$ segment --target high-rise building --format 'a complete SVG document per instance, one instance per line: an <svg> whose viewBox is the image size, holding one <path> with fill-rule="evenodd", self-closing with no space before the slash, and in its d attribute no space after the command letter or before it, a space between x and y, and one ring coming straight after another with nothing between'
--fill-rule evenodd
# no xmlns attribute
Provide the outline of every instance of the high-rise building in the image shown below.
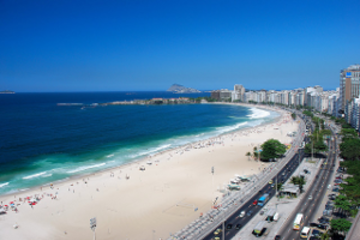
<svg viewBox="0 0 360 240"><path fill-rule="evenodd" d="M354 64L356 65L352 65L346 69L341 70L340 75L340 91L341 105L341 109L345 110L346 101L350 101L353 98L357 98L359 97L360 77L360 65L358 64Z"/></svg>
<svg viewBox="0 0 360 240"><path fill-rule="evenodd" d="M236 84L235 86L234 84L234 90L233 92L232 101L239 100L243 102L244 101L245 87L244 89L243 85Z"/></svg>

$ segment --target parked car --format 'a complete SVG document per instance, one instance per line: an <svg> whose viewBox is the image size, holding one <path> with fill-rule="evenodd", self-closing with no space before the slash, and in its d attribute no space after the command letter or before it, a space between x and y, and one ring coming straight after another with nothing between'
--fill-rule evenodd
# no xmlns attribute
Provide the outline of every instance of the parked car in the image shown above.
<svg viewBox="0 0 360 240"><path fill-rule="evenodd" d="M341 183L344 182L340 179L335 179L334 182L337 183Z"/></svg>
<svg viewBox="0 0 360 240"><path fill-rule="evenodd" d="M327 230L328 226L323 224L318 224L318 227L316 227L322 230Z"/></svg>
<svg viewBox="0 0 360 240"><path fill-rule="evenodd" d="M308 224L310 225L308 226L313 227L317 227L318 225L318 223L312 222Z"/></svg>
<svg viewBox="0 0 360 240"><path fill-rule="evenodd" d="M253 213L251 209L250 211L247 212L247 216L252 216Z"/></svg>
<svg viewBox="0 0 360 240"><path fill-rule="evenodd" d="M243 218L244 217L246 212L244 211L242 211L239 216L241 218Z"/></svg>
<svg viewBox="0 0 360 240"><path fill-rule="evenodd" d="M331 190L334 192L339 192L339 188L337 187L336 187Z"/></svg>
<svg viewBox="0 0 360 240"><path fill-rule="evenodd" d="M258 201L256 200L254 200L253 205L257 205Z"/></svg>
<svg viewBox="0 0 360 240"><path fill-rule="evenodd" d="M235 229L238 230L242 228L242 224L236 224L236 225Z"/></svg>
<svg viewBox="0 0 360 240"><path fill-rule="evenodd" d="M275 240L281 240L281 236L280 235L276 235L274 239Z"/></svg>

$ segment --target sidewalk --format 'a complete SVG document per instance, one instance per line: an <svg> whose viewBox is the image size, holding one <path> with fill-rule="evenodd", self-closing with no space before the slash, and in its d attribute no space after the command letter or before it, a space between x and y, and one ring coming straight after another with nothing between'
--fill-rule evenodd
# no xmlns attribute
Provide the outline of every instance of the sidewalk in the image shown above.
<svg viewBox="0 0 360 240"><path fill-rule="evenodd" d="M302 193L299 198L289 199L285 198L279 199L274 197L263 207L267 209L275 208L280 216L278 222L273 222L267 223L266 228L268 228L268 232L267 236L262 236L261 239L264 240L272 240L281 228L285 221L293 221L293 219L288 219L292 212L297 206L304 195L304 193ZM321 165L322 159L314 159L317 163L309 163L306 157L299 167L295 171L292 176L295 176L299 174L299 171L303 171L304 167L311 171L311 173L306 175L306 183L304 187L304 191L307 191L308 188L312 183L319 170ZM246 228L245 226L231 239L236 240L240 239L253 240L257 240L259 239L252 234L252 230L259 221L265 220L266 216L266 210L264 215L257 214L257 215L253 217L251 221L246 224ZM291 177L287 180L286 184L288 184L291 178Z"/></svg>

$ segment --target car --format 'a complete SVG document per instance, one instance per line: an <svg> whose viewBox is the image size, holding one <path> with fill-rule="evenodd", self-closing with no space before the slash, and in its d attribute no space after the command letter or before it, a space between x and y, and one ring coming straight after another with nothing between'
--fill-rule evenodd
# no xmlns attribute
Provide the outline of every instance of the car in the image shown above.
<svg viewBox="0 0 360 240"><path fill-rule="evenodd" d="M339 182L335 183L334 182L334 186L338 186L342 183L337 183Z"/></svg>
<svg viewBox="0 0 360 240"><path fill-rule="evenodd" d="M271 186L273 189L275 186L274 182Z"/></svg>
<svg viewBox="0 0 360 240"><path fill-rule="evenodd" d="M281 236L280 235L276 235L274 239L275 240L281 240Z"/></svg>
<svg viewBox="0 0 360 240"><path fill-rule="evenodd" d="M313 229L311 233L311 236L314 237L320 237L320 236L322 232L317 229Z"/></svg>
<svg viewBox="0 0 360 240"><path fill-rule="evenodd" d="M337 179L333 181L336 183L340 183L344 182L340 179Z"/></svg>
<svg viewBox="0 0 360 240"><path fill-rule="evenodd" d="M308 199L311 200L313 199L312 195L309 195Z"/></svg>
<svg viewBox="0 0 360 240"><path fill-rule="evenodd" d="M334 210L334 206L332 205L326 205L325 208L325 210Z"/></svg>
<svg viewBox="0 0 360 240"><path fill-rule="evenodd" d="M221 230L223 229L219 228L215 230L214 235L218 235L223 231Z"/></svg>
<svg viewBox="0 0 360 240"><path fill-rule="evenodd" d="M244 217L246 212L244 211L242 211L239 216L241 218L243 218Z"/></svg>
<svg viewBox="0 0 360 240"><path fill-rule="evenodd" d="M323 224L318 224L317 228L324 230L327 230L328 226L327 226Z"/></svg>
<svg viewBox="0 0 360 240"><path fill-rule="evenodd" d="M328 187L329 190L331 188L331 184L329 184Z"/></svg>
<svg viewBox="0 0 360 240"><path fill-rule="evenodd" d="M227 223L226 230L231 230L233 226L233 224L229 223L228 225Z"/></svg>
<svg viewBox="0 0 360 240"><path fill-rule="evenodd" d="M256 200L254 200L253 205L257 205L258 203L258 201Z"/></svg>
<svg viewBox="0 0 360 240"><path fill-rule="evenodd" d="M252 216L253 213L251 209L250 211L247 212L247 216Z"/></svg>
<svg viewBox="0 0 360 240"><path fill-rule="evenodd" d="M242 228L242 224L236 224L236 225L235 229L238 230Z"/></svg>
<svg viewBox="0 0 360 240"><path fill-rule="evenodd" d="M269 184L273 184L273 180L271 180L270 179Z"/></svg>
<svg viewBox="0 0 360 240"><path fill-rule="evenodd" d="M313 227L317 227L318 225L318 223L312 222L308 224L310 225L308 226Z"/></svg>
<svg viewBox="0 0 360 240"><path fill-rule="evenodd" d="M286 174L286 172L284 172L283 171L282 176L285 176Z"/></svg>

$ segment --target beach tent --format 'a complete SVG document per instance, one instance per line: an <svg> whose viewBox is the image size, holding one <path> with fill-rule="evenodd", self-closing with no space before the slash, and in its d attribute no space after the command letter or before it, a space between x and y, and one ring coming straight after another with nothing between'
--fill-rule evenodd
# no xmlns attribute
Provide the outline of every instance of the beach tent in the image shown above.
<svg viewBox="0 0 360 240"><path fill-rule="evenodd" d="M0 214L6 214L6 211L2 208L0 208Z"/></svg>

